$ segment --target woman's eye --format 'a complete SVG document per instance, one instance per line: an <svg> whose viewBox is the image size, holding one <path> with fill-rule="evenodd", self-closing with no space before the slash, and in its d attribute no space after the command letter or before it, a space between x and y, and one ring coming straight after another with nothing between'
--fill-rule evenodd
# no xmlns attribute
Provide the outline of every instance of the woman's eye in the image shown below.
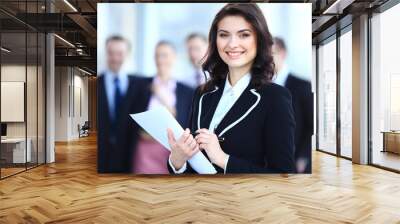
<svg viewBox="0 0 400 224"><path fill-rule="evenodd" d="M219 36L219 37L223 38L228 36L228 35L224 33L220 33Z"/></svg>
<svg viewBox="0 0 400 224"><path fill-rule="evenodd" d="M242 35L241 33L239 37L241 38L245 38L250 36L250 34L248 33L242 33Z"/></svg>

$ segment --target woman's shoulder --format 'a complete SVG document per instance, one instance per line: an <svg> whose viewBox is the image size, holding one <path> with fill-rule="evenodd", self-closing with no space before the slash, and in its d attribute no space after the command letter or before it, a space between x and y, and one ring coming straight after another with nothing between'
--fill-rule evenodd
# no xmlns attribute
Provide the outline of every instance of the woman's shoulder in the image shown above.
<svg viewBox="0 0 400 224"><path fill-rule="evenodd" d="M292 110L292 97L290 91L286 88L274 83L263 84L262 86L259 90L259 92L261 96L262 102L266 105L272 105L272 107L268 107L270 112L279 116L287 112Z"/></svg>
<svg viewBox="0 0 400 224"><path fill-rule="evenodd" d="M267 97L268 98L280 98L284 97L284 98L288 97L291 98L291 96L290 91L286 88L282 86L275 83L270 82L268 83L263 84L258 88L258 92L262 95Z"/></svg>

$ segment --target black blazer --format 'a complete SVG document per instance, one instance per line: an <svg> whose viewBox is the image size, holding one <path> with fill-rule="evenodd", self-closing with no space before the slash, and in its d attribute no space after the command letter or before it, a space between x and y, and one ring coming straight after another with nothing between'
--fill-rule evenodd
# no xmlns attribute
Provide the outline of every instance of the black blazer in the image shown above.
<svg viewBox="0 0 400 224"><path fill-rule="evenodd" d="M118 117L116 122L112 122L110 115L108 101L105 86L105 79L103 75L98 77L97 82L97 108L98 136L97 140L98 150L97 167L99 173L130 173L131 171L133 150L136 145L138 137L138 125L130 118L129 114L143 111L143 105L139 103L140 95L143 88L144 78L129 76L129 87L122 101L121 115Z"/></svg>
<svg viewBox="0 0 400 224"><path fill-rule="evenodd" d="M295 159L304 158L308 160L308 163L306 168L305 173L311 173L311 154L312 148L311 144L313 131L313 96L310 82L300 79L291 74L290 73L285 83L285 87L291 92L292 98L292 103L296 122L295 137Z"/></svg>
<svg viewBox="0 0 400 224"><path fill-rule="evenodd" d="M188 124L189 120L190 110L194 93L194 89L180 82L177 82L176 89L176 119L180 125L184 128L188 128ZM148 106L152 95L151 86L152 88L153 79L155 78L148 78L144 81L143 96L143 103L146 109Z"/></svg>
<svg viewBox="0 0 400 224"><path fill-rule="evenodd" d="M227 165L226 173L291 173L295 172L294 159L294 136L295 124L291 102L291 97L289 91L283 87L272 83L264 85L256 91L251 83L249 85L222 120L215 131L217 135L224 138L224 142L220 144L224 152L230 155ZM213 90L201 94L197 89L193 102L190 123L190 128L193 133L200 128L208 128L219 101L222 95L225 81ZM191 173L195 172L188 163L185 173ZM224 173L223 169L215 166L218 173ZM173 173L172 169L169 165L170 172Z"/></svg>

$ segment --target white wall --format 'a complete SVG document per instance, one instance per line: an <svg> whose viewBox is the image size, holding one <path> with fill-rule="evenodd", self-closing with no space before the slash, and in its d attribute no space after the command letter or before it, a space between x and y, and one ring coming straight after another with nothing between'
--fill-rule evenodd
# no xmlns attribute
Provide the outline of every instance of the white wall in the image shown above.
<svg viewBox="0 0 400 224"><path fill-rule="evenodd" d="M78 69L70 67L56 67L55 100L55 140L58 141L67 141L79 138L78 128L78 124L83 125L88 119L88 78L81 72ZM81 107L81 114L80 111L80 105Z"/></svg>
<svg viewBox="0 0 400 224"><path fill-rule="evenodd" d="M68 73L68 67L55 67L55 87L56 85L55 92L55 141L66 141L68 138L68 127L67 123L68 111L68 98L69 100L68 91L69 80Z"/></svg>
<svg viewBox="0 0 400 224"><path fill-rule="evenodd" d="M88 121L88 77L84 77L80 75L83 73L76 74L77 69L76 71L75 69L74 81L73 86L74 84L73 100L74 98L74 105L71 122L71 135L75 138L79 137L78 129L77 128L78 124L83 125L85 121Z"/></svg>

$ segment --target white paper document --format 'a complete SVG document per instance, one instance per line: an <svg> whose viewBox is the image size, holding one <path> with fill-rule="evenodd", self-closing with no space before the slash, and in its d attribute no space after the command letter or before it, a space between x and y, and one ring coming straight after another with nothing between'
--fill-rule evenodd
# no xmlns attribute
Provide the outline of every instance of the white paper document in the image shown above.
<svg viewBox="0 0 400 224"><path fill-rule="evenodd" d="M169 111L165 107L161 106L141 113L131 114L131 117L150 135L166 148L171 151L168 141L167 128L169 128L173 131L175 139L179 139L179 137L183 134L184 130ZM192 168L197 172L201 174L215 174L216 170L210 162L204 155L202 152L198 152L188 161Z"/></svg>

